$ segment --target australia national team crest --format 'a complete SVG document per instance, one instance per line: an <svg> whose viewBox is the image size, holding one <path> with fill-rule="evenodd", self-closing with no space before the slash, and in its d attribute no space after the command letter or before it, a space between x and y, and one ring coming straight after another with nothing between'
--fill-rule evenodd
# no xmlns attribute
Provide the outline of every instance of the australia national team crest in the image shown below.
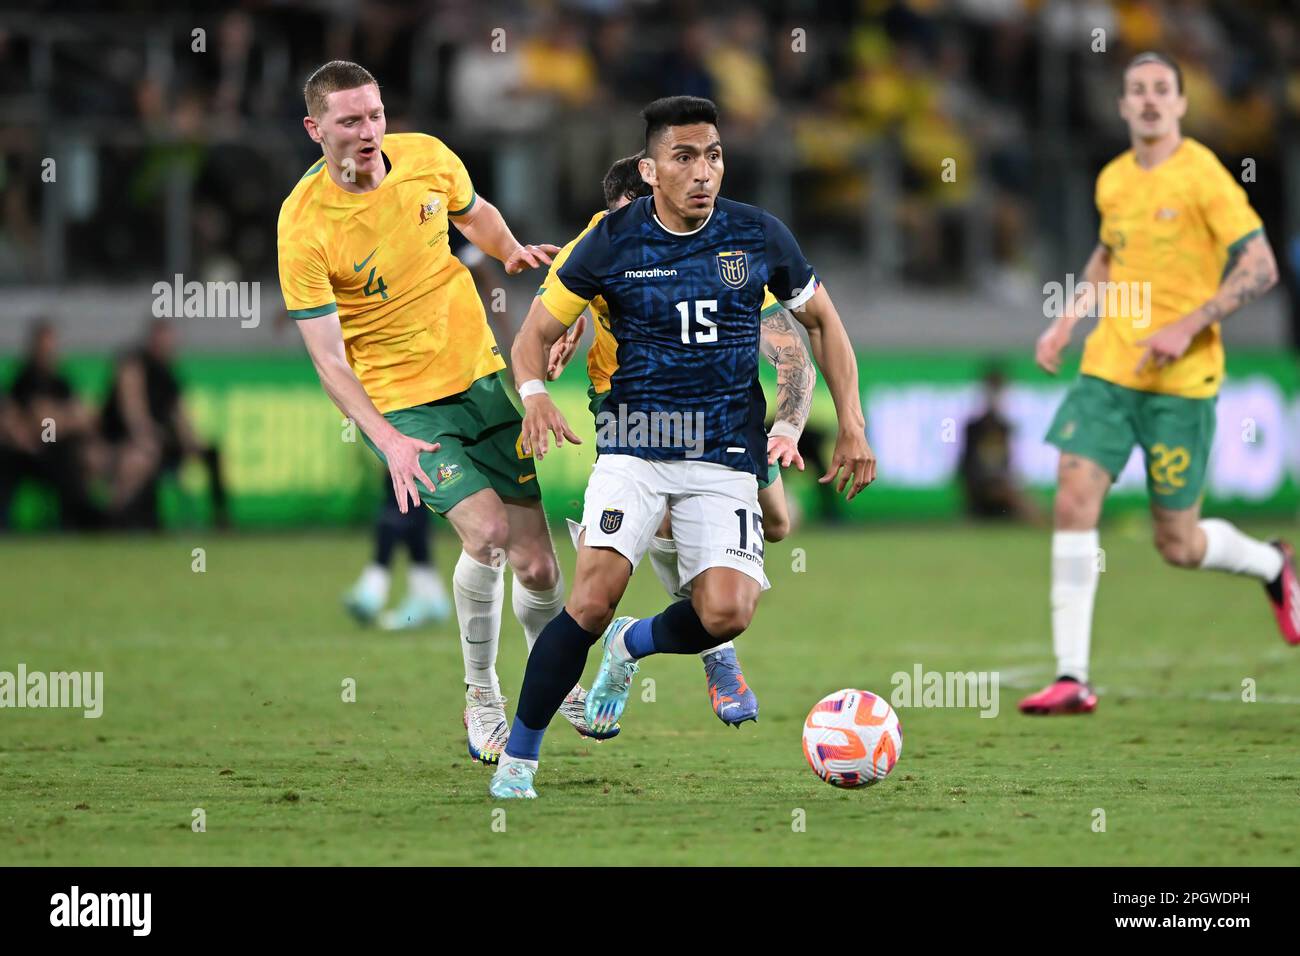
<svg viewBox="0 0 1300 956"><path fill-rule="evenodd" d="M618 531L621 527L624 515L623 510L608 508L603 510L600 520L600 527L601 531L607 534L612 534Z"/></svg>
<svg viewBox="0 0 1300 956"><path fill-rule="evenodd" d="M454 463L440 463L437 467L435 475L435 480L438 485L443 485L452 484L461 477L463 473L460 464Z"/></svg>
<svg viewBox="0 0 1300 956"><path fill-rule="evenodd" d="M420 223L422 224L435 216L439 209L441 201L436 195L430 194L426 200L421 206L420 213Z"/></svg>
<svg viewBox="0 0 1300 956"><path fill-rule="evenodd" d="M728 286L734 289L741 289L749 279L747 257L746 251L734 251L717 253L718 270L721 279Z"/></svg>

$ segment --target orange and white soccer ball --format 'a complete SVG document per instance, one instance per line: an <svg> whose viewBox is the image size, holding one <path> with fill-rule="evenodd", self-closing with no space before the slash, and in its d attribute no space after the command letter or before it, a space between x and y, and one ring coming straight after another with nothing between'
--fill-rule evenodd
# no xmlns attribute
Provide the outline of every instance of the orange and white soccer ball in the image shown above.
<svg viewBox="0 0 1300 956"><path fill-rule="evenodd" d="M890 774L902 751L902 729L896 713L885 699L866 691L846 688L826 696L809 712L803 731L803 752L812 769L822 780L835 786L849 788L870 786Z"/></svg>

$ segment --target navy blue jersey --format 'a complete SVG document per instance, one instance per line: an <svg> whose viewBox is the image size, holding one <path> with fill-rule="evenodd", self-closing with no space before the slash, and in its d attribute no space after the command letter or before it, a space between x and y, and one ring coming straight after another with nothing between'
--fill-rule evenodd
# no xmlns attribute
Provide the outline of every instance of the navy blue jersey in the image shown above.
<svg viewBox="0 0 1300 956"><path fill-rule="evenodd" d="M600 295L609 309L610 331L617 343L617 366L596 424L598 451L661 460L687 459L709 461L765 477L767 473L766 406L758 378L760 317L765 285L786 308L798 308L816 291L816 278L787 227L764 209L719 198L706 224L688 234L672 233L656 219L652 197L644 197L605 217L582 238L543 295L543 303L560 321L570 325L588 301Z"/></svg>

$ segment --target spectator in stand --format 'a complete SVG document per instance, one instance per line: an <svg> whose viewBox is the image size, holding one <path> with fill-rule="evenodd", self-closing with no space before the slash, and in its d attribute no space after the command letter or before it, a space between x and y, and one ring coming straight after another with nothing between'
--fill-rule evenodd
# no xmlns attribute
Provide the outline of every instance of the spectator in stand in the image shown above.
<svg viewBox="0 0 1300 956"><path fill-rule="evenodd" d="M7 400L0 403L0 527L7 527L11 502L21 479L32 479L52 486L58 497L62 527L86 531L102 526L103 516L91 499L88 480L92 469L95 447L91 413L76 396L68 380L59 372L57 332L47 320L37 320L31 326L27 353L10 388Z"/></svg>
<svg viewBox="0 0 1300 956"><path fill-rule="evenodd" d="M174 372L175 332L170 321L159 319L150 324L143 344L120 357L101 419L101 433L112 449L113 492L112 501L116 521L121 527L155 529L160 526L157 504L157 482L163 472L175 472L187 457L198 457L206 467L215 521L220 528L229 525L218 448L202 443L193 429L183 404L180 383Z"/></svg>

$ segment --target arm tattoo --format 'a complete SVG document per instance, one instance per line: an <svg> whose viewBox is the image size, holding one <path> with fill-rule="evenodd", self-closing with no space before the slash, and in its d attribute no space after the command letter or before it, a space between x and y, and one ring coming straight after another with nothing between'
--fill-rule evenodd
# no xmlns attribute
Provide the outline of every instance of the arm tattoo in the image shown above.
<svg viewBox="0 0 1300 956"><path fill-rule="evenodd" d="M761 319L760 353L777 369L778 378L776 420L788 422L801 430L809 414L816 374L812 360L787 311L780 309Z"/></svg>
<svg viewBox="0 0 1300 956"><path fill-rule="evenodd" d="M1271 262L1265 237L1259 234L1231 252L1216 299L1220 299L1222 304L1212 300L1202 308L1208 319L1207 325L1215 322L1266 292L1276 282L1276 268Z"/></svg>

